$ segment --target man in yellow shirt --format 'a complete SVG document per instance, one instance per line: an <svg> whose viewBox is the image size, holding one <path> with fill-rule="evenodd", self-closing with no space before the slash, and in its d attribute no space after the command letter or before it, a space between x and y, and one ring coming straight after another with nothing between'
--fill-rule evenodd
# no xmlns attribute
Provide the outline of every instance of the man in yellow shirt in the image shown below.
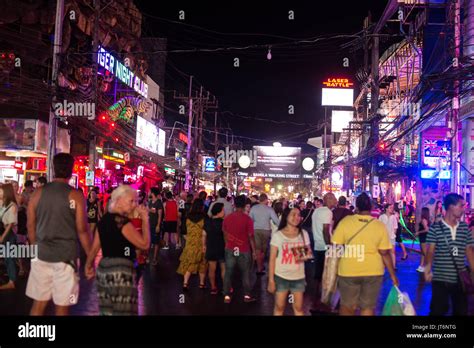
<svg viewBox="0 0 474 348"><path fill-rule="evenodd" d="M356 205L358 213L354 215L345 217L338 225L331 240L334 244L344 246L338 268L338 287L341 297L340 315L355 315L356 310L360 307L360 314L364 316L374 315L385 269L387 267L394 285L398 285L398 279L395 274L390 252L392 248L385 225L370 215L371 209L371 199L365 192L357 196Z"/></svg>

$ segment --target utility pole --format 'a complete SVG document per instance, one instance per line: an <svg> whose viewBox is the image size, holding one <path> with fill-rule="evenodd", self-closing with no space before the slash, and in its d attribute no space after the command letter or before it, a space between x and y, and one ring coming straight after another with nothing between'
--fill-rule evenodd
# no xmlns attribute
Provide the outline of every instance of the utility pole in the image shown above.
<svg viewBox="0 0 474 348"><path fill-rule="evenodd" d="M215 110L214 115L214 157L216 165L217 167L217 161L218 143L217 124L217 110ZM217 184L217 174L218 173L214 172L214 194L217 194L217 188L216 190ZM217 102L216 107L218 107L218 103Z"/></svg>
<svg viewBox="0 0 474 348"><path fill-rule="evenodd" d="M368 76L369 70L369 40L367 36L368 31L371 24L371 14L369 10L368 16L365 18L363 26L364 26L364 76ZM367 186L366 179L367 175L366 166L363 164L361 172L361 178L362 191L365 191ZM367 99L363 102L364 108L363 120L366 120L368 117L368 110ZM363 129L362 135L359 141L359 147L362 149L365 145L365 133Z"/></svg>
<svg viewBox="0 0 474 348"><path fill-rule="evenodd" d="M451 192L460 193L459 181L460 165L460 159L458 159L459 147L458 135L459 125L459 104L460 100L459 95L460 87L459 79L454 80L454 96L452 102L452 112L451 125L452 133L451 166L452 170L451 187ZM461 7L460 0L454 0L454 57L457 64L453 67L458 70L460 56L461 36L461 24L460 17Z"/></svg>
<svg viewBox="0 0 474 348"><path fill-rule="evenodd" d="M371 120L372 118L371 127L371 136L376 147L379 139L379 121L377 112L378 110L379 88L379 37L374 34L372 47L371 72L372 81L371 96ZM369 186L371 194L373 195L374 178L375 166L375 162L373 158L370 158L370 165Z"/></svg>
<svg viewBox="0 0 474 348"><path fill-rule="evenodd" d="M193 80L193 76L190 76L189 92L188 97L178 96L174 95L174 99L179 100L188 100L189 109L188 120L188 132L187 155L186 157L187 161L186 169L185 190L187 191L194 187L192 182L191 171L193 169L195 174L197 174L198 163L195 163L200 153L200 149L203 149L202 134L203 131L204 109L211 108L215 108L215 96L212 103L208 103L209 99L209 91L207 94L208 96L204 99L203 94L204 89L201 85L199 95L196 93L195 97L193 97L192 86ZM193 132L193 122L194 124L194 136L192 136Z"/></svg>
<svg viewBox="0 0 474 348"><path fill-rule="evenodd" d="M96 115L99 107L98 102L98 57L99 35L99 27L100 5L100 0L94 0L94 26L92 48L92 57L93 67L92 71L93 75L93 80L94 102L96 113ZM95 174L96 150L96 137L93 135L91 135L89 141L89 171L93 171Z"/></svg>
<svg viewBox="0 0 474 348"><path fill-rule="evenodd" d="M52 98L52 105L50 105L48 134L47 171L47 177L48 181L53 181L53 158L56 153L57 122L56 116L53 110L53 106L57 101L57 84L60 61L60 55L62 47L62 38L64 14L64 0L57 0L56 12L55 29L54 40L53 55L52 78L51 82L53 95Z"/></svg>
<svg viewBox="0 0 474 348"><path fill-rule="evenodd" d="M192 140L192 134L193 110L192 88L192 84L193 76L190 76L189 93L189 103L188 128L188 132L187 136L188 138L186 162L185 191L191 191L191 175L190 171L191 167L191 162Z"/></svg>

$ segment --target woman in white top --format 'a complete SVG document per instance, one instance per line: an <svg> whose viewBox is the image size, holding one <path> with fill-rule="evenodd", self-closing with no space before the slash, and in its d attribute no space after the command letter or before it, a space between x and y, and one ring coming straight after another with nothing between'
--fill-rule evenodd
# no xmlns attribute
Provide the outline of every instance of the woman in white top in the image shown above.
<svg viewBox="0 0 474 348"><path fill-rule="evenodd" d="M0 217L3 227L0 231L0 244L9 244L11 245L16 243L16 226L18 222L18 210L16 198L12 184L6 184L0 187ZM5 263L9 280L6 284L0 286L0 290L15 289L15 283L17 276L17 272L15 259L7 257L5 259Z"/></svg>
<svg viewBox="0 0 474 348"><path fill-rule="evenodd" d="M395 270L396 268L396 258L395 251L396 237L396 233L398 226L398 221L397 217L395 213L394 204L386 204L384 207L384 212L379 218L385 225L387 229L389 238L392 245L392 261Z"/></svg>
<svg viewBox="0 0 474 348"><path fill-rule="evenodd" d="M304 315L303 308L303 297L306 285L305 276L305 260L312 258L309 235L299 227L301 220L300 212L298 208L286 208L282 215L278 231L272 235L269 266L269 274L268 291L275 295L275 302L273 314L279 316L283 315L285 308L289 291L293 294L294 298L293 307L294 314L300 316Z"/></svg>

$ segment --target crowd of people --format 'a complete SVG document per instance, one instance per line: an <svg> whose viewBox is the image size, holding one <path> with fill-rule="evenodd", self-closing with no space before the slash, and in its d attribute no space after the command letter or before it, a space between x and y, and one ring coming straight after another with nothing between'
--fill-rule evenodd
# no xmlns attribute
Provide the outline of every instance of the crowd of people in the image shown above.
<svg viewBox="0 0 474 348"><path fill-rule="evenodd" d="M201 192L182 192L178 195L153 187L148 192L138 191L128 185L122 185L101 195L97 188L90 189L85 199L83 193L69 186L74 160L69 154L58 154L53 159L55 176L52 182L27 182L20 196L14 182L0 186L0 243L28 243L38 246L38 256L30 266L26 295L34 300L31 315L43 315L51 298L55 305L57 315L67 315L70 306L76 304L79 296L79 268L83 263L86 279L96 279L100 313L104 315L133 315L138 313L138 281L145 268L159 266L161 256L172 248L180 253L177 274L181 275L183 292L189 291L191 276L199 275L199 289L208 289L213 297L222 292L224 303L232 303L234 296L242 296L245 303L258 301L252 290L251 271L258 277L267 276L267 289L274 297L274 315L283 315L289 293L293 295L292 307L295 315L304 315L303 302L309 268L313 271L315 290L311 313L326 313L338 310L340 315L374 315L386 270L394 285L398 285L396 245L403 253L397 260L405 261L409 255L402 239L403 234L420 241L421 260L417 271L424 273L426 280L432 282L431 314L447 314L451 300L454 314L467 314L467 297L462 288L458 270L466 270L466 256L472 269L474 265L473 238L468 225L463 220L465 200L459 195L449 193L433 212L423 207L416 227L414 205L387 203L382 207L365 193L358 195L353 207L343 195L337 199L331 192L309 201L300 196L297 200L279 199L271 202L265 193L248 197L244 195L230 196L227 188L222 187L216 196ZM5 262L8 280L0 289L14 289L17 276L25 276L25 261L6 258ZM335 303L322 300L328 272L337 272L337 292L340 296ZM343 254L336 269L331 270L328 261L330 246L358 251L351 255ZM239 268L243 293L234 293L235 267ZM452 247L456 247L456 256L451 253Z"/></svg>

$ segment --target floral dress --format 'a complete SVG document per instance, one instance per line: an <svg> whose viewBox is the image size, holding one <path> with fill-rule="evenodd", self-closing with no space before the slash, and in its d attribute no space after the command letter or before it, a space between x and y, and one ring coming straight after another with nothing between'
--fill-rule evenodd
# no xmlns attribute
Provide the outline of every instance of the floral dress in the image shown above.
<svg viewBox="0 0 474 348"><path fill-rule="evenodd" d="M180 264L176 272L183 275L187 272L196 273L204 273L207 268L207 262L205 259L205 255L203 251L203 235L204 219L203 219L196 223L187 218L186 224L187 234L186 245L180 257Z"/></svg>

